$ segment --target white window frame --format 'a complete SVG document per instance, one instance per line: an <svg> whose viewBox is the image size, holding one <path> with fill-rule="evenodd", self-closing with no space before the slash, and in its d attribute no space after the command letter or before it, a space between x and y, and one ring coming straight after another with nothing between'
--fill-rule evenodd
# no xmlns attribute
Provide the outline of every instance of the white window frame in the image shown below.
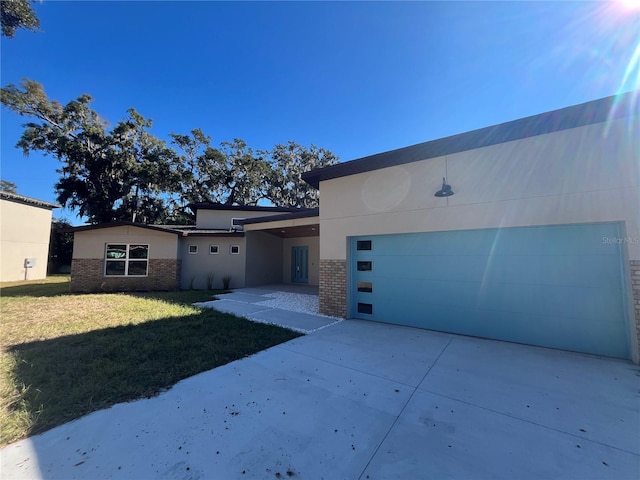
<svg viewBox="0 0 640 480"><path fill-rule="evenodd" d="M191 255L195 255L198 254L198 245L196 244L188 244L187 252ZM192 251L192 248L193 246L195 251Z"/></svg>
<svg viewBox="0 0 640 480"><path fill-rule="evenodd" d="M138 278L147 277L149 273L149 256L150 248L149 244L136 243L132 244L122 243L105 243L104 257L103 276L106 277L129 277ZM124 274L120 275L107 274L107 264L110 262L124 262L125 265ZM129 274L129 262L146 262L145 275L133 275ZM125 245L125 256L122 258L108 258L107 255L109 250L109 246L114 246L117 245ZM130 250L132 246L141 247L139 246L146 247L147 254L145 258L130 258Z"/></svg>
<svg viewBox="0 0 640 480"><path fill-rule="evenodd" d="M230 245L229 250L229 254L234 255L239 255L240 253L240 246L238 245ZM233 250L235 247L237 250L235 253Z"/></svg>
<svg viewBox="0 0 640 480"><path fill-rule="evenodd" d="M216 245L213 244L209 245L209 254L212 255L218 255L219 253L219 245ZM215 251L213 251L214 249L215 247Z"/></svg>

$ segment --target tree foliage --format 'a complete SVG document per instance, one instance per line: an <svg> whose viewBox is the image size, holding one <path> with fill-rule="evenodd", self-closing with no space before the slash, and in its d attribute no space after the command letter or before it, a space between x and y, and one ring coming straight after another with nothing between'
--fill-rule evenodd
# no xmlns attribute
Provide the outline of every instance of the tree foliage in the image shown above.
<svg viewBox="0 0 640 480"><path fill-rule="evenodd" d="M314 207L318 206L319 199L317 190L304 182L301 178L302 173L314 169L336 164L339 160L332 152L315 146L307 147L302 146L290 140L286 145L277 143L271 152L265 152L265 155L269 156L272 169L268 184L268 192L267 197L274 205L292 207Z"/></svg>
<svg viewBox="0 0 640 480"><path fill-rule="evenodd" d="M1 23L2 35L9 38L13 38L16 32L20 27L28 30L35 31L39 30L40 22L33 9L29 0L0 0Z"/></svg>
<svg viewBox="0 0 640 480"><path fill-rule="evenodd" d="M2 191L10 193L17 194L17 185L13 182L2 179L1 181L0 179L0 191Z"/></svg>
<svg viewBox="0 0 640 480"><path fill-rule="evenodd" d="M49 100L40 84L30 80L24 80L20 88L11 84L1 90L1 102L20 115L35 118L37 122L29 122L24 125L25 129L17 145L26 155L35 150L55 157L61 162L60 179L55 186L58 202L86 217L93 223L124 219L151 222L159 222L166 214L163 201L157 196L160 192L171 190L179 180L176 154L162 142L149 133L151 122L132 109L128 110L128 116L108 132L106 123L90 106L92 99L89 95L83 95L63 106L56 101Z"/></svg>
<svg viewBox="0 0 640 480"><path fill-rule="evenodd" d="M110 129L107 124L91 107L92 98L85 94L63 105L48 98L40 83L26 79L18 86L11 84L1 89L1 103L20 115L30 118L17 145L27 155L33 151L40 151L60 161L60 178L55 186L58 202L85 217L92 223L125 220L153 223L178 223L193 222L193 216L185 209L190 203L213 202L231 206L257 205L261 201L277 206L312 207L318 204L318 192L300 179L303 172L336 163L338 158L327 150L315 146L305 147L292 141L276 145L273 150L256 152L241 139L221 142L217 147L212 145L212 138L197 128L186 134L170 134L171 146L151 134L152 121L144 117L132 108L127 111L127 116Z"/></svg>
<svg viewBox="0 0 640 480"><path fill-rule="evenodd" d="M195 129L188 135L171 134L173 144L180 148L183 168L181 199L185 203L212 202L228 205L254 205L262 199L266 198L267 182L271 167L267 162L255 156L253 151L242 139L235 139L231 142L223 141L218 149L211 146L211 137L207 136L199 129Z"/></svg>
<svg viewBox="0 0 640 480"><path fill-rule="evenodd" d="M51 226L51 234L49 246L48 274L65 273L69 273L72 260L73 248L73 233L68 230L72 226L67 220L61 219L53 219Z"/></svg>

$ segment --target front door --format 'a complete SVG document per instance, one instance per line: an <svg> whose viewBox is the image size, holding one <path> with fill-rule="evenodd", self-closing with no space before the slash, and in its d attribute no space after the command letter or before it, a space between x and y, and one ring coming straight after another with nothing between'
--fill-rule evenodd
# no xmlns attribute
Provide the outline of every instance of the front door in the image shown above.
<svg viewBox="0 0 640 480"><path fill-rule="evenodd" d="M293 246L292 249L291 272L291 283L308 283L308 246Z"/></svg>

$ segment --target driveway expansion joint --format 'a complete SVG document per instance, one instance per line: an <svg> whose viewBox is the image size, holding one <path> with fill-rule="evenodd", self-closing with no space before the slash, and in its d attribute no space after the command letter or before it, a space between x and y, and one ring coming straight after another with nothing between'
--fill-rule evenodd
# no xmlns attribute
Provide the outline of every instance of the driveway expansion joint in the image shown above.
<svg viewBox="0 0 640 480"><path fill-rule="evenodd" d="M377 454L383 444L394 428L418 389L418 388L422 383L454 339L452 336L443 347L437 356L428 368L426 373L413 389L413 390L400 410L400 411L370 457L358 478L360 480Z"/></svg>
<svg viewBox="0 0 640 480"><path fill-rule="evenodd" d="M640 452L635 452L589 438L570 432L545 425L531 420L482 406L471 402L423 388L416 388L422 391L457 402L476 408L512 419L513 420L524 422L551 431L576 438L582 441L587 441L591 443L610 448L629 454L636 456L640 458Z"/></svg>

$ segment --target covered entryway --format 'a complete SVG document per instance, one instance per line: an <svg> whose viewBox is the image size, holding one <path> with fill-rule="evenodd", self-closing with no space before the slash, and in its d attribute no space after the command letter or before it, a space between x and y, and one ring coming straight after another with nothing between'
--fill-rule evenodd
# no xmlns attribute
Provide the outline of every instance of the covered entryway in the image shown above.
<svg viewBox="0 0 640 480"><path fill-rule="evenodd" d="M350 317L495 339L630 359L622 247L621 243L607 240L625 238L618 223L523 227L354 237L350 239Z"/></svg>
<svg viewBox="0 0 640 480"><path fill-rule="evenodd" d="M309 247L306 245L291 246L291 283L308 283L308 256Z"/></svg>
<svg viewBox="0 0 640 480"><path fill-rule="evenodd" d="M319 224L317 207L284 214L272 216L247 219L242 222L247 244L246 286L251 287L281 283L302 284L319 286Z"/></svg>

